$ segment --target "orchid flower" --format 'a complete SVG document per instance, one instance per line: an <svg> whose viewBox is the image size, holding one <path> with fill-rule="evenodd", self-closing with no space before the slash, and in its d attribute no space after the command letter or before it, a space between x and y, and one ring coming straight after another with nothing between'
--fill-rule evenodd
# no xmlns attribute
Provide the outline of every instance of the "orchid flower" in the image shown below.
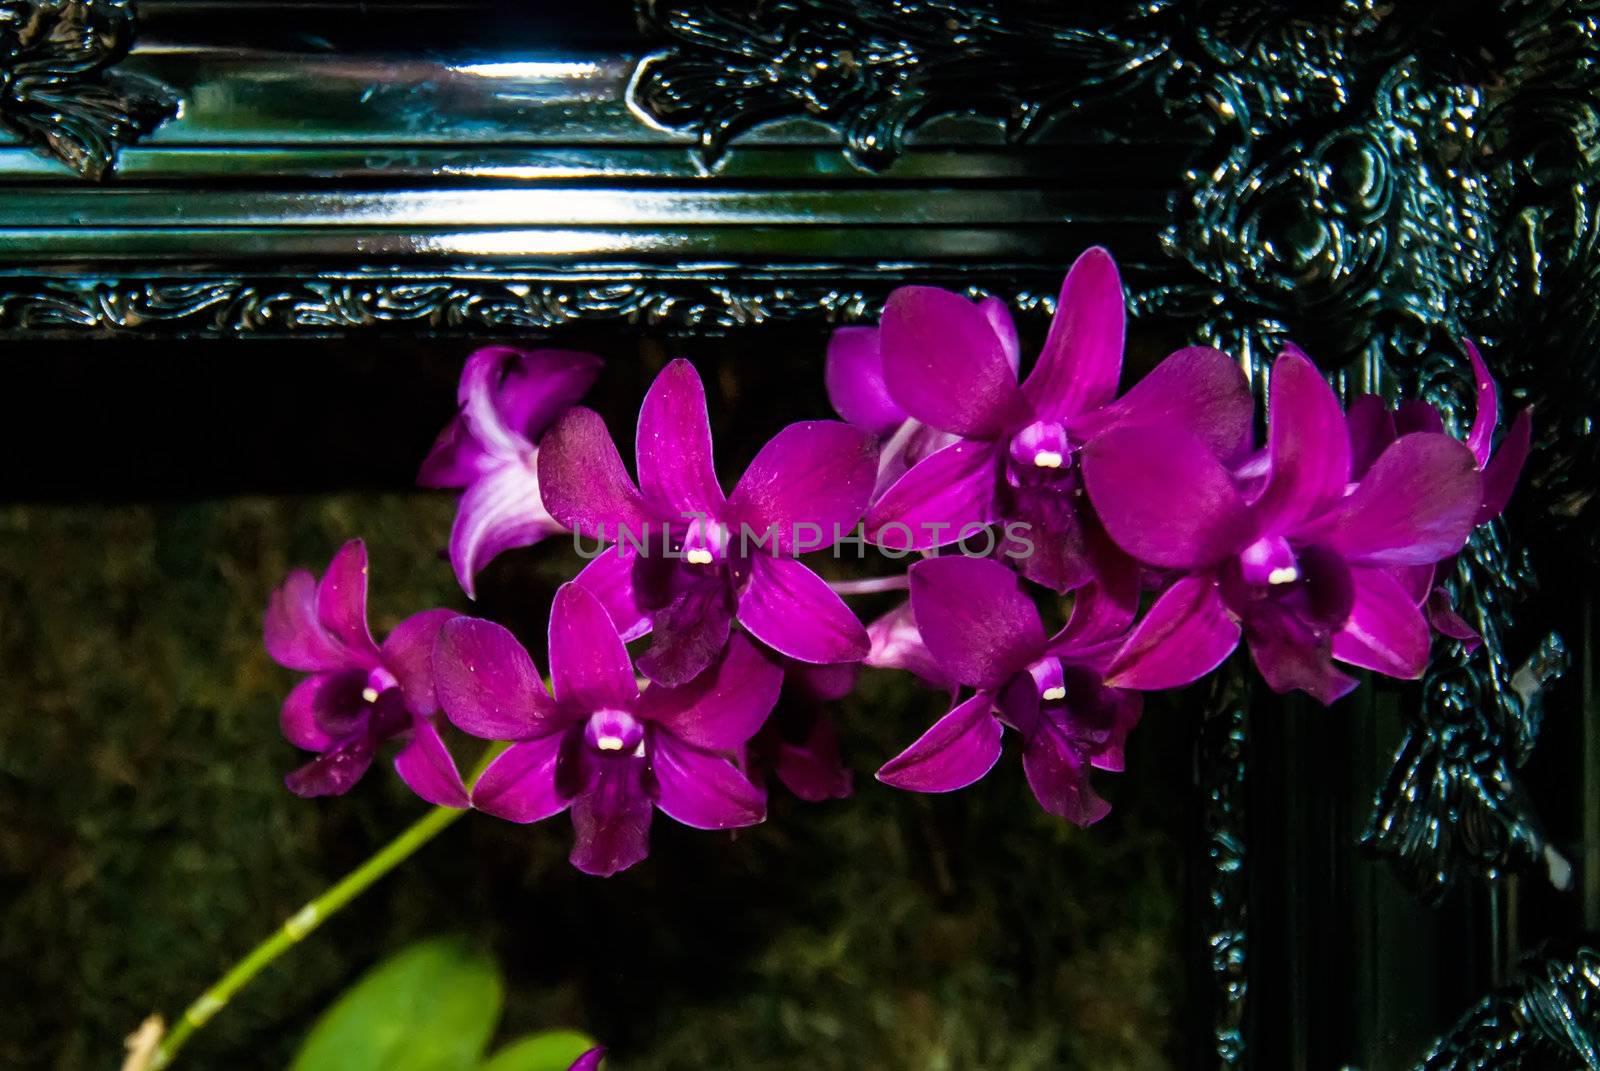
<svg viewBox="0 0 1600 1071"><path fill-rule="evenodd" d="M1196 679L1219 664L1244 636L1261 675L1276 692L1300 688L1327 704L1347 693L1357 682L1333 666L1332 659L1400 678L1418 678L1426 665L1430 640L1426 619L1393 571L1395 567L1431 565L1459 551L1475 524L1483 494L1473 452L1447 435L1428 431L1401 435L1380 452L1355 482L1346 418L1331 387L1306 357L1291 346L1276 360L1270 386L1268 446L1261 463L1231 474L1204 443L1179 427L1119 428L1098 438L1085 450L1084 475L1090 498L1112 538L1139 562L1185 573L1157 599L1110 667L1108 683L1143 690L1176 687Z"/></svg>
<svg viewBox="0 0 1600 1071"><path fill-rule="evenodd" d="M1014 332L1002 308L976 305L949 291L927 287L901 287L889 296L881 322L881 358L886 399L918 422L955 436L954 441L914 464L876 500L866 517L868 537L892 549L927 549L953 542L973 527L1002 521L1025 526L1034 552L1019 558L1019 568L1032 580L1062 592L1091 581L1115 552L1083 504L1076 455L1093 436L1129 424L1158 423L1178 428L1205 441L1217 455L1230 459L1245 444L1254 412L1243 370L1219 351L1197 347L1173 353L1118 400L1116 394L1121 371L1126 313L1120 278L1109 252L1094 247L1080 257L1065 278L1056 314L1035 367L1019 387ZM886 404L870 405L865 383L851 408L888 415Z"/></svg>
<svg viewBox="0 0 1600 1071"><path fill-rule="evenodd" d="M1481 525L1495 519L1504 511L1531 449L1531 413L1525 409L1518 414L1507 431L1498 450L1491 449L1499 424L1498 388L1474 342L1463 340L1474 374L1476 401L1474 416L1465 440L1482 475L1482 499L1476 520ZM1352 456L1352 478L1359 479L1375 457L1401 433L1419 430L1442 432L1445 426L1437 409L1423 401L1406 402L1391 412L1380 397L1368 394L1353 399L1348 414ZM1413 590L1431 625L1442 634L1465 644L1469 650L1478 646L1482 639L1457 613L1448 589L1433 583L1436 566L1418 566L1400 580Z"/></svg>
<svg viewBox="0 0 1600 1071"><path fill-rule="evenodd" d="M581 1054L578 1058L568 1069L568 1071L598 1071L607 1050L602 1046L597 1046Z"/></svg>
<svg viewBox="0 0 1600 1071"><path fill-rule="evenodd" d="M586 394L601 370L601 358L586 353L549 349L526 352L499 346L477 350L465 363L458 391L459 413L442 432L421 467L417 482L424 487L465 488L451 532L448 555L459 583L469 597L475 596L475 577L494 557L506 550L530 545L567 530L543 508L536 467L539 437L552 422Z"/></svg>
<svg viewBox="0 0 1600 1071"><path fill-rule="evenodd" d="M628 652L604 605L583 587L570 582L558 590L548 618L551 691L547 691L532 658L506 629L487 621L463 617L444 626L432 656L439 697L447 716L459 729L483 739L513 741L483 772L470 796L474 808L521 824L538 821L570 808L576 837L570 861L583 872L606 877L645 858L653 807L689 827L724 830L758 823L764 819L764 796L733 764L776 703L783 672L741 635L731 639L725 656L687 684L674 688L652 685L641 693Z"/></svg>
<svg viewBox="0 0 1600 1071"><path fill-rule="evenodd" d="M853 792L853 776L841 759L837 734L825 704L844 698L854 689L857 676L856 664L814 665L784 659L784 683L774 712L750 743L746 771L757 785L768 771L797 797L808 802L847 798Z"/></svg>
<svg viewBox="0 0 1600 1071"><path fill-rule="evenodd" d="M730 495L725 496L716 478L703 384L691 363L676 359L657 376L641 405L636 444L639 486L633 484L599 415L585 408L573 408L546 435L539 464L546 505L558 520L585 536L618 544L592 560L576 580L603 600L626 640L654 631L652 647L638 662L642 673L659 684L683 684L713 663L724 648L735 620L767 646L797 661L820 664L859 661L869 647L863 626L828 584L794 557L804 550L821 548L857 525L876 478L876 450L870 434L835 421L801 422L783 429L760 450Z"/></svg>
<svg viewBox="0 0 1600 1071"><path fill-rule="evenodd" d="M926 647L948 678L977 692L955 706L923 736L879 770L878 779L893 786L924 792L945 792L964 787L985 776L1001 755L1003 730L1009 726L1023 738L1023 769L1034 794L1044 810L1084 826L1101 819L1111 808L1089 786L1088 768L1121 771L1126 737L1140 715L1141 696L1104 686L1099 670L1118 645L1104 629L1104 619L1087 607L1054 637L1046 637L1037 609L1013 572L994 560L953 556L921 560L910 568L911 604Z"/></svg>
<svg viewBox="0 0 1600 1071"><path fill-rule="evenodd" d="M336 554L320 582L307 570L295 569L270 599L264 622L265 645L270 656L282 666L311 674L289 693L281 710L281 730L290 743L319 757L286 777L288 789L303 797L344 794L368 769L380 744L392 738L410 737L393 760L397 773L422 799L441 806L466 807L468 800L464 784L432 718L438 710L430 656L439 629L457 614L447 609L426 610L404 619L379 646L373 640L367 622L368 555L362 540L351 540Z"/></svg>

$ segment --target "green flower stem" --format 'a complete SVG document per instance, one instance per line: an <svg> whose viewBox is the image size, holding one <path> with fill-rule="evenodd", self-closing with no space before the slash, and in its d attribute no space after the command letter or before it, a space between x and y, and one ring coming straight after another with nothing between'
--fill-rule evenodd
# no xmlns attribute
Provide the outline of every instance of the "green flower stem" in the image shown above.
<svg viewBox="0 0 1600 1071"><path fill-rule="evenodd" d="M161 1041L147 1066L153 1071L168 1066L191 1035L214 1017L244 987L277 958L317 929L321 924L466 814L466 810L436 806L350 873L290 916L274 933L248 953L187 1007L172 1029ZM503 746L491 747L468 782L473 783L491 759L503 750Z"/></svg>

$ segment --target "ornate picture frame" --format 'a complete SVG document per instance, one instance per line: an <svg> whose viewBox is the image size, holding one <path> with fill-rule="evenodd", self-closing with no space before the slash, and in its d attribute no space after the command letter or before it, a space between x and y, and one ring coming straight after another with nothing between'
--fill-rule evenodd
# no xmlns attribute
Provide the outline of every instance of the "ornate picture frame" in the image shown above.
<svg viewBox="0 0 1600 1071"><path fill-rule="evenodd" d="M1600 393L1600 6L1586 0L1414 3L1149 0L1076 6L1032 0L772 0L758 4L649 0L573 16L501 13L492 2L282 5L194 0L0 0L0 339L479 337L612 323L682 334L868 320L894 286L913 281L1001 296L1037 324L1074 254L1095 241L1116 249L1143 326L1240 355L1259 388L1276 346L1294 336L1346 391L1429 399L1459 423L1471 389L1455 357L1463 336L1481 340L1498 379L1537 410L1539 434L1527 493L1509 518L1476 535L1448 582L1485 646L1441 645L1421 687L1369 689L1338 719L1224 677L1195 721L1193 949L1204 1021L1193 1037L1194 1067L1507 1068L1538 1053L1600 1068L1600 967L1583 934L1600 926L1600 732L1592 722L1593 411ZM1542 721L1565 742L1557 758L1538 752ZM1577 661L1576 678L1543 695Z"/></svg>

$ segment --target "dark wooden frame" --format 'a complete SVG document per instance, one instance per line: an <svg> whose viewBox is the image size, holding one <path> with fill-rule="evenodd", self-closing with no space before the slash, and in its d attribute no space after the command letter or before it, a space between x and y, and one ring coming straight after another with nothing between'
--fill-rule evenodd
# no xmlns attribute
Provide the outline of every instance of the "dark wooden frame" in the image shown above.
<svg viewBox="0 0 1600 1071"><path fill-rule="evenodd" d="M1538 404L1540 438L1529 483L1511 517L1476 536L1449 579L1486 649L1442 644L1421 688L1373 687L1330 716L1222 675L1196 731L1195 957L1204 1020L1194 1032L1195 1066L1489 1068L1543 1054L1600 1068L1600 969L1582 941L1600 917L1600 762L1586 645L1579 688L1564 686L1551 706L1564 753L1535 756L1543 688L1566 668L1565 644L1588 637L1600 310L1600 7L1591 0L1280 4L1259 0L1176 0L1070 5L1031 0L775 0L753 4L652 0L565 20L470 0L298 3L174 0L130 0L0 0L0 314L0 339L153 336L262 338L397 333L461 337L612 322L692 334L780 321L839 323L871 317L890 288L910 279L1005 296L1025 317L1046 315L1064 266L1091 241L1116 249L1145 325L1242 353L1261 383L1267 358L1288 334L1312 349L1342 388L1430 398L1458 423L1470 404L1455 339L1482 338L1509 397ZM1534 588L1534 570L1562 578L1553 595Z"/></svg>

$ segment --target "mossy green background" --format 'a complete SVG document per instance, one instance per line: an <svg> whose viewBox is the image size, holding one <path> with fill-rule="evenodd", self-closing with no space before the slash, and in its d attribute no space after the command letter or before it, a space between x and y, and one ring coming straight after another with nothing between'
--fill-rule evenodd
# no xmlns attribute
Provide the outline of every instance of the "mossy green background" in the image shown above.
<svg viewBox="0 0 1600 1071"><path fill-rule="evenodd" d="M1043 815L1027 792L1014 751L978 787L942 798L891 792L869 774L940 712L942 699L897 674L870 674L837 714L859 792L851 801L807 806L775 789L768 823L733 836L691 831L657 818L650 861L612 880L589 879L565 865L571 827L561 818L527 829L472 815L267 972L193 1041L180 1067L282 1068L318 1011L365 967L414 938L462 933L493 951L509 976L502 1039L550 1027L578 1027L610 1043L618 1069L1152 1069L1178 1064L1187 999L1182 858L1188 796L1188 714L1180 702L1153 703L1132 742L1128 774L1095 776L1116 812L1086 832ZM270 590L294 564L320 568L344 539L360 534L370 547L374 631L428 605L470 609L440 557L454 509L449 494L340 492L155 503L18 505L0 508L0 1000L0 1067L69 1069L117 1066L123 1037L153 1010L170 1016L279 921L418 815L423 807L380 765L346 798L303 802L283 790L282 777L301 757L277 735L276 708L293 679L261 650L260 616ZM509 624L537 651L547 599L575 563L569 547L547 544L491 566L476 612ZM748 410L740 416L738 464L782 421ZM607 410L618 429L649 376L629 374ZM735 391L712 372L713 408ZM420 457L426 438L397 446ZM477 745L458 740L464 765Z"/></svg>

